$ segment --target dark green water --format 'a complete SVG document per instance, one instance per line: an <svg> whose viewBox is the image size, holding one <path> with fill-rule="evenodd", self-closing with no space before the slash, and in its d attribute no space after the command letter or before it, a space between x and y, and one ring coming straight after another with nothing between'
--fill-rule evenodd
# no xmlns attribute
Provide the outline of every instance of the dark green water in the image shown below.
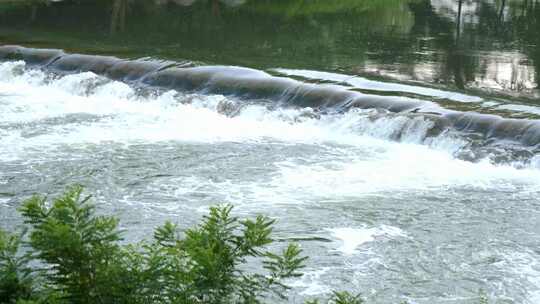
<svg viewBox="0 0 540 304"><path fill-rule="evenodd" d="M184 229L198 222L209 206L222 202L232 202L239 217L263 213L277 219L276 238L298 241L310 258L304 276L292 282L291 303L296 303L340 289L363 293L370 303L476 304L484 293L492 303L540 304L540 93L537 82L540 71L540 2L533 0L206 0L84 0L55 2L0 0L0 228L15 229L22 223L16 208L33 193L56 195L72 182L82 183L95 197L99 212L119 216L126 240L149 238L155 226L171 219ZM10 43L33 48L57 48L72 53L113 56L134 61L60 54L51 64L34 65L20 56L3 57ZM160 66L163 61L180 65L142 75L140 79L112 78L111 69L127 73L145 64ZM183 80L199 74L198 90L166 85L167 76ZM328 100L337 101L344 96L353 96L360 106L324 107ZM89 72L86 62L116 62L105 71ZM263 70L259 71L214 65L232 65ZM392 111L391 105L412 105Z"/></svg>
<svg viewBox="0 0 540 304"><path fill-rule="evenodd" d="M540 68L539 27L540 7L535 0L511 0L465 1L460 5L458 1L447 0L435 1L424 0L330 1L317 0L201 1L84 0L80 1L63 1L52 4L29 4L24 1L8 1L0 6L0 42L61 48L84 53L116 54L125 57L148 56L179 60L200 61L209 64L230 64L262 68L289 68L344 72L348 74L406 81L418 81L424 84L461 90L471 90L494 96L512 96L527 99L533 102L539 98L537 78Z"/></svg>

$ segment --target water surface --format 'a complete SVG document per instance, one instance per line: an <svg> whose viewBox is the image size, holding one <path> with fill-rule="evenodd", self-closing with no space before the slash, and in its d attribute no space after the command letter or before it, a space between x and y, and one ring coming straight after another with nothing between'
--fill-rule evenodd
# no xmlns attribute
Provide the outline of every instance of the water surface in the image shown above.
<svg viewBox="0 0 540 304"><path fill-rule="evenodd" d="M199 67L222 72L224 64L258 69L253 80L237 80L241 71L221 74L222 83L238 87L236 91L219 92L209 84L196 89L151 85L143 80L111 79L110 74L89 71L80 64L75 70L62 69L62 57L54 64L37 65L14 57L0 62L0 227L11 229L21 224L16 209L22 200L35 192L56 195L74 181L86 185L89 193L94 193L100 212L119 216L128 241L149 237L154 227L169 218L184 228L195 224L213 203L232 202L238 215L247 216L263 213L277 219L276 235L279 240L297 240L310 258L304 277L292 282L291 298L294 303L338 289L360 292L373 303L477 303L482 292L494 303L540 303L540 142L520 140L535 129L539 116L537 75L539 67L538 26L540 7L535 1L462 1L427 1L417 0L405 1L187 1L65 1L53 3L11 1L0 4L0 43L63 49L71 53L106 55L143 62L158 63L169 69ZM325 100L344 90L393 104L412 102L421 105L400 112L381 107L325 106ZM304 95L285 90L279 97L254 98L258 79L284 79L293 86L309 83ZM455 114L482 117L467 124L438 124L438 120ZM334 92L326 97L300 103L312 92ZM518 127L500 129L501 121Z"/></svg>

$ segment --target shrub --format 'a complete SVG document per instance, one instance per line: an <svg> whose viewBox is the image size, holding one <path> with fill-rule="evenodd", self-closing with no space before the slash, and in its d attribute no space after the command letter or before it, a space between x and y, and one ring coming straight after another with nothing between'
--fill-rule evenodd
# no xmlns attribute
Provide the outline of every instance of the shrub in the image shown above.
<svg viewBox="0 0 540 304"><path fill-rule="evenodd" d="M361 295L353 295L347 292L334 292L332 296L328 301L327 303L330 304L363 304L364 300L359 296ZM309 301L305 304L320 304L319 300L314 300L313 301Z"/></svg>
<svg viewBox="0 0 540 304"><path fill-rule="evenodd" d="M72 187L63 196L54 200L51 207L47 207L45 198L35 196L24 203L20 210L25 220L32 228L29 243L36 258L47 267L44 272L46 280L54 290L63 295L63 299L67 300L71 303L104 303L116 294L115 290L116 282L114 274L118 257L120 234L117 228L118 221L114 217L95 216L93 206L88 203L90 196L81 198L82 187Z"/></svg>
<svg viewBox="0 0 540 304"><path fill-rule="evenodd" d="M18 300L29 299L32 297L34 284L31 270L28 266L29 256L26 254L21 255L19 251L22 235L10 234L0 229L0 301L7 303L14 303Z"/></svg>
<svg viewBox="0 0 540 304"><path fill-rule="evenodd" d="M45 197L35 196L25 201L20 209L25 222L31 230L19 234L9 233L0 229L0 303L19 304L169 304L233 304L258 304L271 298L274 303L286 303L288 286L284 283L287 279L301 276L301 271L307 258L302 256L300 246L291 243L278 254L267 251L268 246L272 244L272 227L275 221L263 216L242 220L231 215L233 207L229 205L212 207L199 225L185 231L182 238L177 226L169 222L155 229L153 239L135 244L121 245L121 232L118 228L118 221L114 216L96 216L94 205L90 203L91 196L82 196L83 188L77 185L68 189L63 195L49 203ZM365 304L361 296L343 292L335 292L323 303L334 304ZM259 269L249 272L245 270L249 259L256 259L249 266L260 265ZM479 303L489 303L485 292L480 291ZM312 300L305 304L320 304L320 300Z"/></svg>
<svg viewBox="0 0 540 304"><path fill-rule="evenodd" d="M114 217L96 215L95 208L90 202L90 196L82 196L83 187L75 186L49 204L45 197L35 196L23 203L20 209L25 222L30 228L26 243L29 249L24 254L20 251L22 236L0 231L0 301L11 303L205 303L213 304L238 303L260 303L269 298L287 301L286 291L290 288L283 281L301 275L305 260L298 245L290 244L278 254L266 250L273 241L271 236L274 220L261 216L251 219L241 220L231 215L232 206L212 207L199 225L185 231L182 238L175 224L168 222L156 229L152 240L135 244L121 245L121 233L118 228L118 220ZM248 259L258 259L260 267L250 272L245 270Z"/></svg>

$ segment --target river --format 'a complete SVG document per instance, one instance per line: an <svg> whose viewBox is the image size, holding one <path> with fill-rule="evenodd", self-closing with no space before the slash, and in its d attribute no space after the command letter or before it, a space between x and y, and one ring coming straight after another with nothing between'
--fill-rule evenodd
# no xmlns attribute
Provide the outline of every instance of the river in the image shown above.
<svg viewBox="0 0 540 304"><path fill-rule="evenodd" d="M14 1L0 3L0 228L14 229L22 224L16 208L33 193L57 195L68 185L81 182L92 195L101 213L119 216L126 240L133 241L151 237L153 228L169 219L185 228L196 224L212 205L232 202L236 216L267 215L277 220L275 234L280 241L298 241L309 258L304 276L292 282L291 301L296 303L337 290L360 292L372 303L477 303L484 293L492 303L540 303L540 96L537 79L540 68L539 24L540 4L535 1L450 1L446 0L322 1L283 0L269 1L164 1L81 1L50 2Z"/></svg>

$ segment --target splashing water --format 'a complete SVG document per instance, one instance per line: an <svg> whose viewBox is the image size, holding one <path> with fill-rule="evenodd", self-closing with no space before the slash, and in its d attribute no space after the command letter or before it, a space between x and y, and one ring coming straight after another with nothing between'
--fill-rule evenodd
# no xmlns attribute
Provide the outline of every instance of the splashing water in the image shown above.
<svg viewBox="0 0 540 304"><path fill-rule="evenodd" d="M314 108L287 106L268 101L131 86L88 72L63 75L27 68L24 62L0 63L0 219L4 225L17 225L16 204L33 192L58 192L69 183L82 182L94 193L103 212L120 214L129 238L138 239L148 234L156 224L175 216L183 228L194 224L207 207L218 202L233 202L238 213L249 215L261 212L279 219L276 233L286 239L299 238L306 253L312 256L305 276L293 284L297 297L327 293L333 289L374 290L373 299L390 299L394 293L407 292L414 303L428 303L432 300L473 299L481 287L493 298L505 297L517 303L534 303L539 291L537 264L540 257L534 249L540 242L539 219L540 159L535 154L526 161L511 158L515 163L494 161L489 153L504 153L507 142L501 141L487 151L472 135L445 129L433 132L437 122L425 116L366 109L354 109L344 112L324 112ZM462 155L482 150L487 156L468 159ZM447 286L456 287L448 293Z"/></svg>

